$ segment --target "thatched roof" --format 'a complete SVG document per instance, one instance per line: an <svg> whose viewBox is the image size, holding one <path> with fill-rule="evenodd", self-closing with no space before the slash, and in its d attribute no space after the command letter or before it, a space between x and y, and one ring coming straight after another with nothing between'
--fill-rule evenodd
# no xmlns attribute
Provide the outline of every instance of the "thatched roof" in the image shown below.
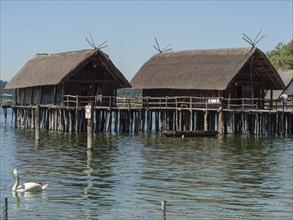
<svg viewBox="0 0 293 220"><path fill-rule="evenodd" d="M120 71L116 68L109 58L108 55L100 50L97 49L93 50L84 50L68 52L53 54L38 54L33 58L27 62L24 66L9 82L4 89L11 89L32 87L41 86L55 85L59 84L69 76L73 74L97 56L100 56L110 73L113 77L118 83L122 87L130 87L130 84Z"/></svg>
<svg viewBox="0 0 293 220"><path fill-rule="evenodd" d="M292 87L293 81L293 70L287 70L279 69L278 72L282 79L284 83L286 88L285 88L282 90L274 90L273 93L273 99L278 99L283 92L288 89L291 84ZM266 98L269 99L271 98L271 91L269 90L266 95ZM292 95L290 94L289 94L287 95ZM292 92L292 89L291 90Z"/></svg>
<svg viewBox="0 0 293 220"><path fill-rule="evenodd" d="M235 48L231 49L221 49L199 50L182 51L176 52L160 53L154 56L145 63L131 81L132 88L151 89L188 89L211 90L225 90L231 81L251 59L253 56L253 66L254 70L265 83L266 86L271 88L280 89L284 87L284 85L280 77L265 55L257 48Z"/></svg>

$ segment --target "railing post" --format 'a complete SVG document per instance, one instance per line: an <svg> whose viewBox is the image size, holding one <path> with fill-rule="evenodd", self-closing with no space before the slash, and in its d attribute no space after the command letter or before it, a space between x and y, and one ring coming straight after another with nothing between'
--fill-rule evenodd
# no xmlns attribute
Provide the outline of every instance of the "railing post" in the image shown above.
<svg viewBox="0 0 293 220"><path fill-rule="evenodd" d="M205 105L207 111L208 105L208 100L209 99L205 98Z"/></svg>
<svg viewBox="0 0 293 220"><path fill-rule="evenodd" d="M130 98L127 98L128 105L128 109L131 109L131 103Z"/></svg>
<svg viewBox="0 0 293 220"><path fill-rule="evenodd" d="M193 104L193 99L194 98L190 97L190 109L192 112Z"/></svg>
<svg viewBox="0 0 293 220"><path fill-rule="evenodd" d="M167 110L168 107L168 98L166 96L166 103L165 104Z"/></svg>

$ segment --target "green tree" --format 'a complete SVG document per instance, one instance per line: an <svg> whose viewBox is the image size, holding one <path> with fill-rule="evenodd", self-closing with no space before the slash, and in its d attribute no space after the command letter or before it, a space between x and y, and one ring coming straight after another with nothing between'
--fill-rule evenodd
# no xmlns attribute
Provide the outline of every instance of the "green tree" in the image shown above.
<svg viewBox="0 0 293 220"><path fill-rule="evenodd" d="M274 66L277 69L281 68L286 69L293 69L293 38L291 41L286 44L281 43L283 42L278 43L274 50L270 51L269 50L266 54L271 62Z"/></svg>

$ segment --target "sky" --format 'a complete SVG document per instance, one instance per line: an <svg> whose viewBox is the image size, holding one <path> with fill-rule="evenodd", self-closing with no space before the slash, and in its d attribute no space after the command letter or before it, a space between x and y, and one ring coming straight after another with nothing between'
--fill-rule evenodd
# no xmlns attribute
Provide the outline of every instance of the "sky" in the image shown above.
<svg viewBox="0 0 293 220"><path fill-rule="evenodd" d="M0 79L8 81L37 53L58 53L92 48L84 37L91 39L90 33L96 46L107 40L106 47L102 49L126 78L130 81L144 63L157 52L153 47L156 37L161 48L171 45L172 51L203 49L250 47L248 43L242 39L244 33L253 40L261 30L259 37L266 35L256 46L264 52L273 50L279 42L287 43L293 39L293 0L271 0L255 1L251 0L235 1L195 1L110 1L79 1L75 0L69 1L38 1L34 0L28 1L0 0L1 12L1 40L0 44L1 52L1 65Z"/></svg>

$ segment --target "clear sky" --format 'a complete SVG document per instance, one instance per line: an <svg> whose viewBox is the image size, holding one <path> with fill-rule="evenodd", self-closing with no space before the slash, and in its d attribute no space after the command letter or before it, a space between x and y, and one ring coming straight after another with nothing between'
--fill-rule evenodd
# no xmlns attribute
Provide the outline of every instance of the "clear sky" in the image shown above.
<svg viewBox="0 0 293 220"><path fill-rule="evenodd" d="M103 50L127 79L131 80L138 70L157 51L153 48L155 36L162 48L170 44L174 51L183 50L221 48L246 47L251 46L242 39L242 32L254 39L260 30L266 35L256 46L265 52L272 50L280 42L287 43L293 38L292 23L293 0L261 1L244 0L239 1L99 1L27 1L0 0L1 4L1 70L0 79L9 81L24 65L31 58L37 53L57 53L91 48L84 37L90 38L89 31L92 35L96 46L108 39L107 46Z"/></svg>

